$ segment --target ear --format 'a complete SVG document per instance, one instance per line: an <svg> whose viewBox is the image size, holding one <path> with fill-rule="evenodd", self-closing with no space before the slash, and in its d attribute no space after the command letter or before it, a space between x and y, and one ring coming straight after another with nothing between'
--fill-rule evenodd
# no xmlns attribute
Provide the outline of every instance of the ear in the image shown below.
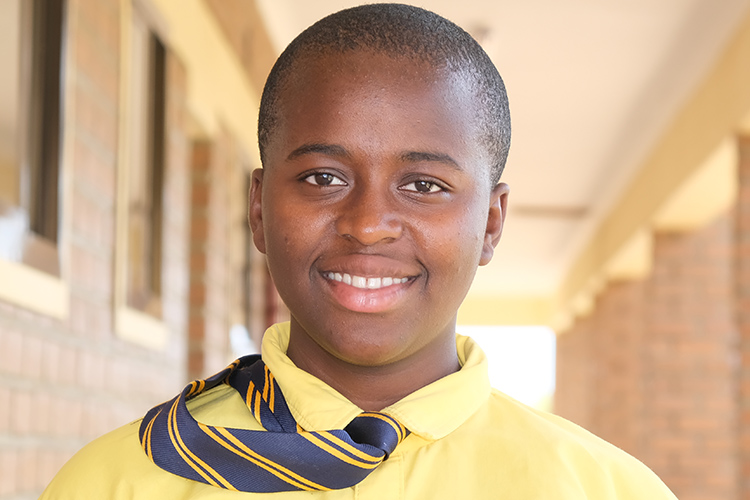
<svg viewBox="0 0 750 500"><path fill-rule="evenodd" d="M494 250L500 239L506 215L507 203L509 192L509 188L507 184L503 183L498 183L493 189L490 196L490 203L487 223L483 246L479 264L486 265L490 262L494 254Z"/></svg>
<svg viewBox="0 0 750 500"><path fill-rule="evenodd" d="M252 180L250 189L248 195L248 222L252 232L253 237L253 241L257 249L262 253L266 254L265 245L265 240L262 217L262 195L263 169L255 169L252 173Z"/></svg>

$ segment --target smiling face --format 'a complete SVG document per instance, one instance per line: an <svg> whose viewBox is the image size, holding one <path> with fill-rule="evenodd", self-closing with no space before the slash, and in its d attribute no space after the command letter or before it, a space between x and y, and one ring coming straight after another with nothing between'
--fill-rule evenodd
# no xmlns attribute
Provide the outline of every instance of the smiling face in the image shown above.
<svg viewBox="0 0 750 500"><path fill-rule="evenodd" d="M434 363L437 356L455 356L454 330L457 310L469 288L478 265L488 263L501 232L507 192L506 185L491 187L486 155L477 138L472 93L459 75L443 74L420 62L357 51L319 57L303 62L283 88L278 110L279 122L267 147L264 171L255 171L250 213L256 246L267 255L269 268L281 296L291 311L290 358L302 345L308 358L372 367L408 362L415 367Z"/></svg>

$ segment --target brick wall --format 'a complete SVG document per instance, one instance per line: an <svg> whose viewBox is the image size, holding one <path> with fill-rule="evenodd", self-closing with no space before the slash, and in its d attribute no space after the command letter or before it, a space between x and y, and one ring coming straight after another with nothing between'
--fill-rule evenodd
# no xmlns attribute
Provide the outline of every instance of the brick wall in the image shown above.
<svg viewBox="0 0 750 500"><path fill-rule="evenodd" d="M0 301L0 500L36 498L63 463L86 442L141 415L146 409L174 394L185 381L183 335L186 328L187 252L187 147L184 102L185 74L179 63L171 56L168 61L168 136L165 198L164 251L165 256L163 298L165 321L173 333L167 352L155 352L118 339L113 329L115 217L119 90L120 16L118 0L70 0L68 11L68 41L72 51L65 68L73 86L66 91L74 93L73 126L66 131L72 146L72 158L62 167L67 186L61 250L69 262L70 313L67 321L58 321Z"/></svg>
<svg viewBox="0 0 750 500"><path fill-rule="evenodd" d="M595 316L597 325L595 345L597 363L594 378L596 387L593 399L595 417L592 428L616 445L631 453L640 455L642 451L640 438L642 430L639 424L643 409L643 399L644 387L641 351L645 334L644 322L645 292L643 285L636 282L616 282L609 285L606 291L597 299Z"/></svg>
<svg viewBox="0 0 750 500"><path fill-rule="evenodd" d="M247 203L248 173L244 156L230 132L223 130L213 138L193 141L191 157L191 183L190 284L188 351L188 375L190 379L202 378L221 370L231 361L232 353L228 334L233 324L245 325L252 340L259 349L263 333L267 327L276 322L288 320L288 313L271 280L264 257L253 247L247 222Z"/></svg>
<svg viewBox="0 0 750 500"><path fill-rule="evenodd" d="M737 442L738 438L737 359L738 337L734 314L734 216L730 213L717 219L706 227L687 234L655 234L652 274L646 280L611 284L598 296L592 315L580 320L558 339L558 371L556 411L635 455L656 471L681 500L738 498Z"/></svg>
<svg viewBox="0 0 750 500"><path fill-rule="evenodd" d="M192 191L191 216L192 220L191 237L190 309L188 373L190 378L200 378L212 374L227 365L229 354L228 337L230 312L229 307L230 267L228 234L229 210L228 162L227 140L211 141L202 140L194 142L192 150Z"/></svg>
<svg viewBox="0 0 750 500"><path fill-rule="evenodd" d="M613 282L597 298L592 314L578 320L570 330L558 338L557 349L557 378L555 398L555 411L584 427L606 438L610 442L634 455L641 455L639 423L642 410L642 366L640 349L644 330L645 287L639 282Z"/></svg>
<svg viewBox="0 0 750 500"><path fill-rule="evenodd" d="M650 435L644 436L649 444L644 450L644 459L667 478L676 492L686 499L713 498L736 498L736 366L735 359L737 336L733 313L732 253L734 241L732 214L720 218L705 228L688 234L660 234L656 236L654 270L648 284L650 292L647 309L647 342L643 343L645 372L645 426Z"/></svg>
<svg viewBox="0 0 750 500"><path fill-rule="evenodd" d="M739 158L738 167L739 189L735 214L735 274L734 289L736 294L735 311L739 336L737 353L739 366L738 381L738 417L739 433L737 440L739 448L738 459L738 466L741 480L739 486L740 493L738 497L743 500L750 500L750 137L740 137L738 142Z"/></svg>
<svg viewBox="0 0 750 500"><path fill-rule="evenodd" d="M569 332L557 338L556 387L554 405L556 412L586 428L590 428L592 421L594 374L595 366L592 362L595 358L593 338L595 334L592 318L586 317L576 322Z"/></svg>

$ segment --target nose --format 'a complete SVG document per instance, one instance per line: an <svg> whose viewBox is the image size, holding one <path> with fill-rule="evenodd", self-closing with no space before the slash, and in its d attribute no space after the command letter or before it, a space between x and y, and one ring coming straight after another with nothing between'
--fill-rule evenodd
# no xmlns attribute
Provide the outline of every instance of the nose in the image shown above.
<svg viewBox="0 0 750 500"><path fill-rule="evenodd" d="M336 221L336 230L338 234L346 238L353 239L366 246L374 245L381 242L394 241L400 237L403 231L402 219L395 202L388 192L378 191L374 188L368 187L363 187L354 191L347 201L341 205L341 211Z"/></svg>

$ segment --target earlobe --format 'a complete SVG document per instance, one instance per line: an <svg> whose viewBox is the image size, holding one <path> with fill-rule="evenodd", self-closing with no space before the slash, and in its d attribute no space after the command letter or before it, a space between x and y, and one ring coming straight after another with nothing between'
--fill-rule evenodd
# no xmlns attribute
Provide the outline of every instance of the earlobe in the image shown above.
<svg viewBox="0 0 750 500"><path fill-rule="evenodd" d="M487 223L483 246L479 264L486 265L490 262L494 254L494 250L500 239L506 215L507 203L509 192L509 186L504 183L499 183L494 187L490 196L490 203Z"/></svg>
<svg viewBox="0 0 750 500"><path fill-rule="evenodd" d="M262 191L263 169L255 169L252 173L252 181L248 197L248 222L252 232L254 245L262 253L266 254L265 241L262 219Z"/></svg>

